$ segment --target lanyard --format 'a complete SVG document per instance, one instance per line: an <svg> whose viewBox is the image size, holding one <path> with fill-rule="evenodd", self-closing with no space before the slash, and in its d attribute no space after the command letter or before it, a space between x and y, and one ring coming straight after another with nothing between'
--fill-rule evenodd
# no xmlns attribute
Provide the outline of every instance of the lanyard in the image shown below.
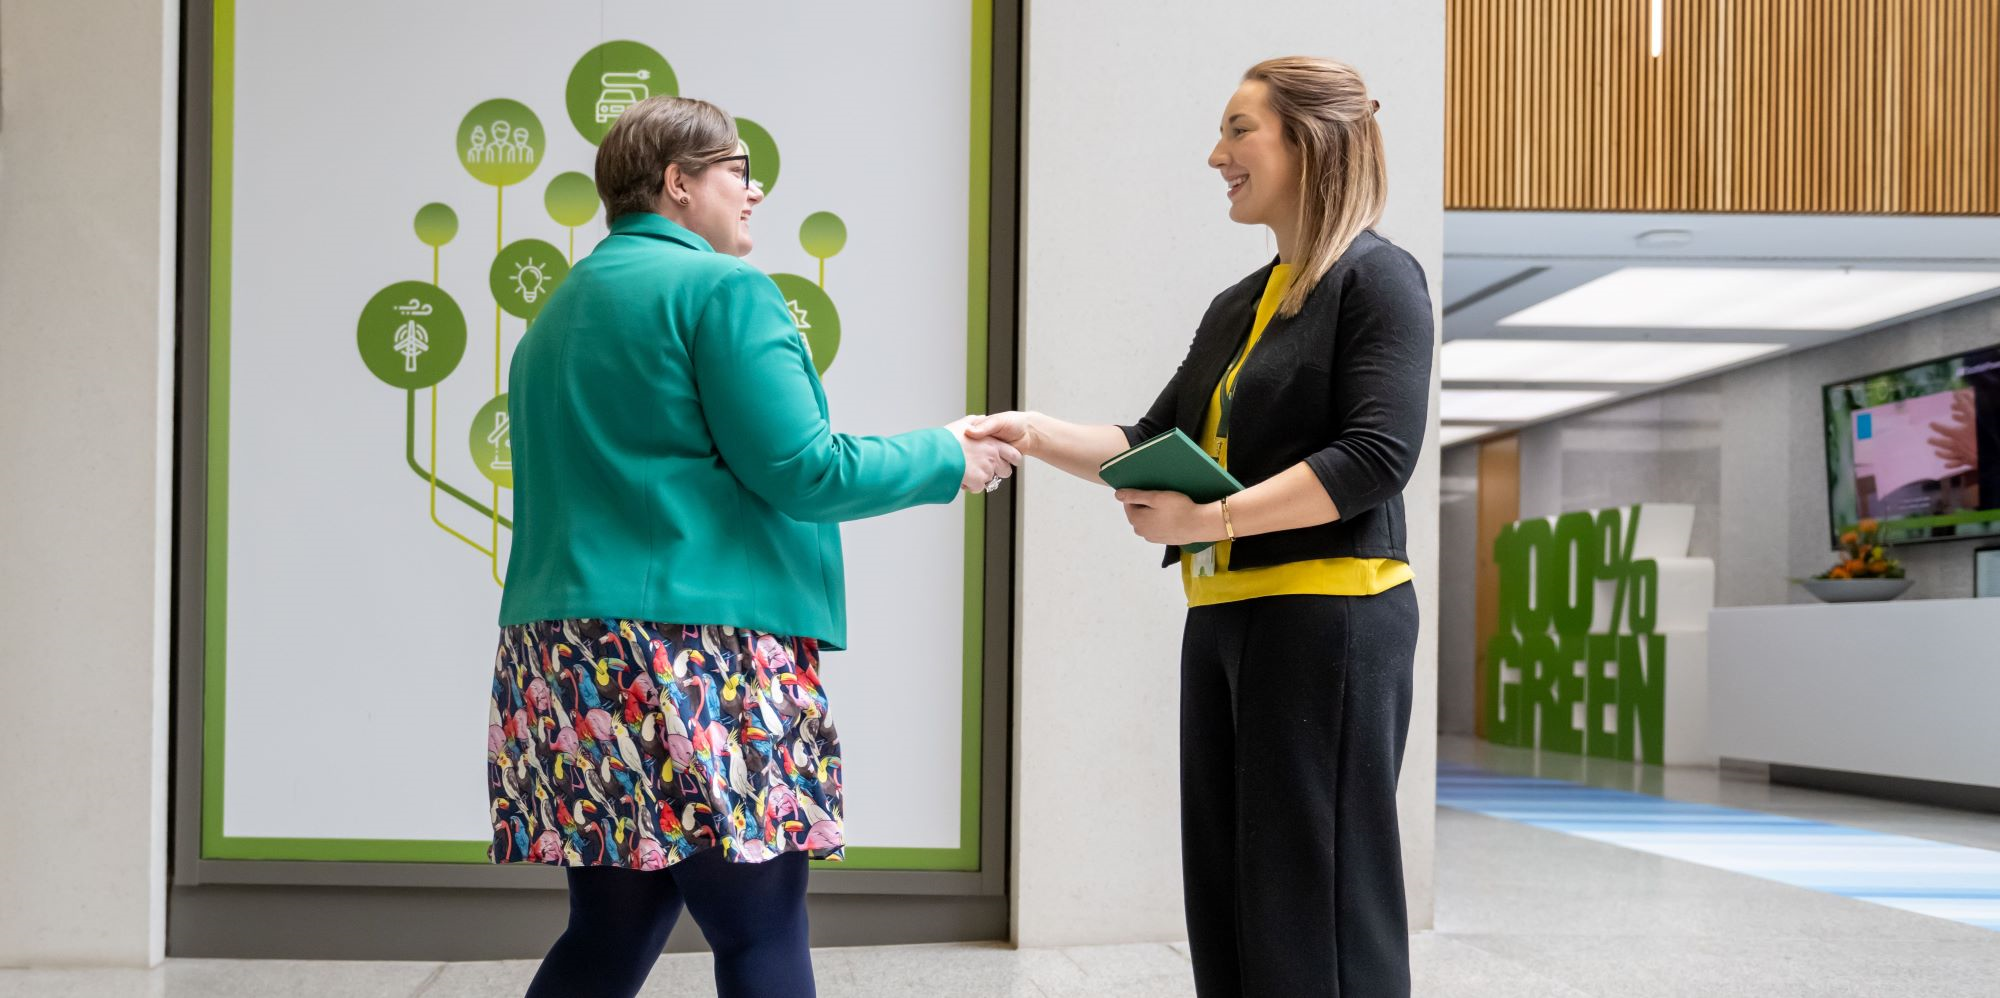
<svg viewBox="0 0 2000 998"><path fill-rule="evenodd" d="M1221 403L1217 433L1218 439L1226 441L1232 412L1236 378L1240 375L1240 368L1247 360L1247 355L1251 347L1251 338L1246 336L1243 344L1224 373L1220 387L1221 395Z"/></svg>

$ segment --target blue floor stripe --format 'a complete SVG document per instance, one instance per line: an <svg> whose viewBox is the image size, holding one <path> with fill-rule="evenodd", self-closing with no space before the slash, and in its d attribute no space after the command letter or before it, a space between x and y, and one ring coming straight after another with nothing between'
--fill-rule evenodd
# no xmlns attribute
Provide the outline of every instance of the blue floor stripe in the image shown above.
<svg viewBox="0 0 2000 998"><path fill-rule="evenodd" d="M1438 804L1663 856L1980 927L2000 932L2000 853L1814 821L1606 789L1548 779L1508 776L1452 762L1438 767Z"/></svg>

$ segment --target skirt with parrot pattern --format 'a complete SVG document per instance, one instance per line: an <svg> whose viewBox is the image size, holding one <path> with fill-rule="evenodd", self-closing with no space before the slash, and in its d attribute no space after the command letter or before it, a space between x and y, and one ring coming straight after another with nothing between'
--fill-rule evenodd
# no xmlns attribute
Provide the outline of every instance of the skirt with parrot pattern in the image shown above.
<svg viewBox="0 0 2000 998"><path fill-rule="evenodd" d="M501 633L492 686L488 764L492 862L661 869L706 848L720 848L727 861L760 862L786 852L804 852L817 859L841 859L843 852L840 749L820 679L818 642L723 626L675 625L621 619L569 619L505 626Z"/></svg>

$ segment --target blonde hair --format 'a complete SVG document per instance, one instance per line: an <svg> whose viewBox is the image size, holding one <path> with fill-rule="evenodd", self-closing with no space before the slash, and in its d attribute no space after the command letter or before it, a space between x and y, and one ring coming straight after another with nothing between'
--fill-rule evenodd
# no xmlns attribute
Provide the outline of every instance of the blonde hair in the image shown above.
<svg viewBox="0 0 2000 998"><path fill-rule="evenodd" d="M733 154L739 141L735 120L718 106L701 100L658 94L630 106L619 116L600 144L595 163L595 182L608 221L632 212L656 212L668 165L677 164L688 174L697 175L717 159Z"/></svg>
<svg viewBox="0 0 2000 998"><path fill-rule="evenodd" d="M1294 279L1280 304L1278 315L1295 316L1316 286L1356 238L1379 221L1386 203L1387 175L1382 137L1374 114L1379 105L1369 97L1360 73L1346 64L1315 57L1284 57L1264 61L1248 69L1243 80L1266 83L1270 106L1281 122L1284 139L1298 151L1301 158L1298 257L1294 262Z"/></svg>

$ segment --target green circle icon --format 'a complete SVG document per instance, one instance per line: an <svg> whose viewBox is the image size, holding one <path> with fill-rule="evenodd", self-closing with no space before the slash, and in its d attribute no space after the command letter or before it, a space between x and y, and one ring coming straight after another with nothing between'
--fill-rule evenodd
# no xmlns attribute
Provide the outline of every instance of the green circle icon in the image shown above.
<svg viewBox="0 0 2000 998"><path fill-rule="evenodd" d="M843 249L847 238L846 226L838 216L829 212L817 212L807 217L801 225L800 234L801 246L811 255L822 260L835 256Z"/></svg>
<svg viewBox="0 0 2000 998"><path fill-rule="evenodd" d="M639 42L627 40L613 40L591 49L573 67L566 86L566 106L570 119L581 135L594 146L600 143L620 114L628 107L652 96L678 94L677 80L671 67L657 51Z"/></svg>
<svg viewBox="0 0 2000 998"><path fill-rule="evenodd" d="M807 342L816 369L823 376L831 365L839 349L841 336L839 316L830 297L813 281L797 275L783 273L770 275L781 294L796 326Z"/></svg>
<svg viewBox="0 0 2000 998"><path fill-rule="evenodd" d="M496 255L489 274L491 290L497 303L509 314L531 320L538 315L550 295L566 277L569 267L561 250L542 240L525 239L509 244Z"/></svg>
<svg viewBox="0 0 2000 998"><path fill-rule="evenodd" d="M549 184L545 194L545 205L552 219L562 226L574 228L587 224L595 215L599 205L598 193L592 178L579 172L565 172L555 177Z"/></svg>
<svg viewBox="0 0 2000 998"><path fill-rule="evenodd" d="M428 282L406 281L391 285L373 296L362 311L357 326L357 346L367 368L382 381L396 388L417 389L436 385L449 375L462 359L466 344L466 323L461 309L447 293Z"/></svg>
<svg viewBox="0 0 2000 998"><path fill-rule="evenodd" d="M439 248L449 243L456 236L459 226L459 220L454 210L444 203L430 203L419 209L414 218L414 230L421 242L434 248Z"/></svg>
<svg viewBox="0 0 2000 998"><path fill-rule="evenodd" d="M502 393L485 404L474 418L468 437L471 455L480 473L501 488L513 489L511 438L507 393Z"/></svg>
<svg viewBox="0 0 2000 998"><path fill-rule="evenodd" d="M781 158L775 141L764 127L750 119L737 117L736 122L740 138L750 156L752 179L761 186L767 196L775 189L781 166Z"/></svg>
<svg viewBox="0 0 2000 998"><path fill-rule="evenodd" d="M482 183L502 187L519 183L534 172L545 152L547 136L540 119L525 105L509 99L493 99L475 106L460 123L457 138L458 157L468 172Z"/></svg>

